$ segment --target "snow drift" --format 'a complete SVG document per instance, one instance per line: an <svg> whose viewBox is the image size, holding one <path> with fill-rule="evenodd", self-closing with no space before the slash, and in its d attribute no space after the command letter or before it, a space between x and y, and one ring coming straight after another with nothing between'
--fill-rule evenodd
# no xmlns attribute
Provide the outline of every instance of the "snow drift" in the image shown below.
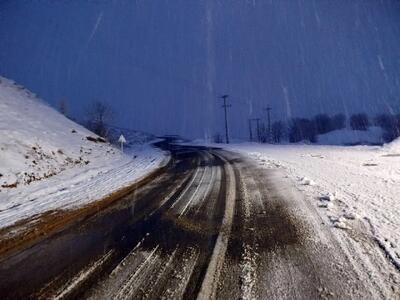
<svg viewBox="0 0 400 300"><path fill-rule="evenodd" d="M329 132L325 134L318 135L318 144L331 145L360 145L365 144L369 145L382 144L383 142L383 133L381 127L370 127L369 129L364 131L360 130L356 130L346 129L336 130Z"/></svg>
<svg viewBox="0 0 400 300"><path fill-rule="evenodd" d="M389 143L384 145L383 149L387 152L387 155L399 155L400 157L400 138L398 138Z"/></svg>

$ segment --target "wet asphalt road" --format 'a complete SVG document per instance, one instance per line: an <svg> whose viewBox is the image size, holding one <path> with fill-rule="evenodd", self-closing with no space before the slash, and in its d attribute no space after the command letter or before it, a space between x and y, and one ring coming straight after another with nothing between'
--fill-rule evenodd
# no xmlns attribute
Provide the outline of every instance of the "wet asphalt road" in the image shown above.
<svg viewBox="0 0 400 300"><path fill-rule="evenodd" d="M171 152L173 159L166 171L151 182L91 217L78 221L68 228L41 241L35 245L0 261L0 294L2 299L50 298L63 299L87 298L92 299L254 299L304 299L339 298L340 291L358 299L366 296L365 287L354 269L350 267L345 255L328 231L325 239L332 239L330 248L309 238L314 234L307 224L296 216L296 207L278 195L266 170L257 167L239 155L218 149L164 145ZM326 257L327 251L337 253L331 257Z"/></svg>
<svg viewBox="0 0 400 300"><path fill-rule="evenodd" d="M129 270L121 273L133 272L151 252L156 259L151 268L157 268L169 261L169 267L164 271L168 273L183 266L183 260L188 259L192 261L191 270L186 272L187 284L178 291L182 296L198 293L220 229L225 207L225 179L224 163L218 156L199 148L167 146L174 158L166 172L145 186L125 197L112 206L85 220L81 220L69 228L50 237L31 247L0 262L0 295L5 298L43 298L54 297L69 298L94 296L107 298L115 292L121 297L139 297L137 289L158 295L158 291L166 291L172 282L168 277L160 278L155 285L149 287L149 265L137 272L140 278L125 278L127 274L115 276L118 280L110 291L104 288L111 284L109 275L120 269L129 259ZM138 281L134 287L130 285L132 280ZM129 284L129 288L119 289L124 285ZM146 278L146 282L139 281L141 277Z"/></svg>

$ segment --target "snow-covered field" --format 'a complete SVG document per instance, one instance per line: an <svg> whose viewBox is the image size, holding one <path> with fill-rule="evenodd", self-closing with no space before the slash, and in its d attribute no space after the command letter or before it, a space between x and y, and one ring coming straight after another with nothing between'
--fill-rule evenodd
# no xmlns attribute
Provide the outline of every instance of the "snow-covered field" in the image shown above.
<svg viewBox="0 0 400 300"><path fill-rule="evenodd" d="M123 154L118 149L107 143L88 130L68 119L45 104L33 94L10 80L0 77L0 227L8 226L21 219L30 217L51 210L72 208L101 198L123 187L133 183L166 162L167 158L164 153L146 144L142 144L132 147Z"/></svg>
<svg viewBox="0 0 400 300"><path fill-rule="evenodd" d="M247 143L230 145L226 148L248 155L258 161L258 163L268 168L280 168L294 181L296 185L317 208L323 218L336 230L359 230L358 222L362 222L363 228L367 228L373 237L394 263L400 268L400 174L400 139L382 147L374 146L355 146L349 147L341 146L303 145L264 145Z"/></svg>
<svg viewBox="0 0 400 300"><path fill-rule="evenodd" d="M383 144L383 133L380 127L371 126L366 131L358 130L346 129L336 130L329 132L325 134L318 135L317 142L318 144L327 145L351 145L366 144L370 145Z"/></svg>

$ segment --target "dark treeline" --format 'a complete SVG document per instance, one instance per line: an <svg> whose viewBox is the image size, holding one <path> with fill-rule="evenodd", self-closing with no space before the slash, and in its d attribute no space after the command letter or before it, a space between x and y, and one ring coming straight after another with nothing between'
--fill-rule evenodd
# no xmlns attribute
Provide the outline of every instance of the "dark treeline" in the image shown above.
<svg viewBox="0 0 400 300"><path fill-rule="evenodd" d="M264 143L280 143L287 140L291 143L297 143L303 141L308 141L315 144L319 135L346 128L354 130L364 131L368 130L370 126L374 126L382 128L382 141L389 142L400 136L400 114L381 114L371 117L364 113L358 113L351 115L348 120L345 114L340 113L335 115L319 114L311 118L293 118L287 122L279 120L272 123L270 129L267 124L260 122L256 128L250 128L253 141ZM110 139L109 132L110 128L107 124L114 118L115 113L110 106L100 101L93 101L86 109L85 120L80 123L98 135L106 139ZM59 111L67 116L68 114L68 108L66 102L62 100L59 104ZM214 135L214 142L218 143L222 143L225 139L219 134Z"/></svg>
<svg viewBox="0 0 400 300"><path fill-rule="evenodd" d="M319 114L311 118L294 118L287 122L281 121L276 121L272 123L270 129L262 122L258 128L249 128L252 131L253 141L264 143L279 143L285 140L291 143L295 143L303 141L308 141L315 144L319 135L346 128L353 130L366 131L370 126L374 126L382 128L383 135L381 139L385 142L389 142L400 136L400 114L381 114L371 117L364 113L352 114L349 119L343 114L327 115L329 114ZM214 142L222 142L222 137L216 134Z"/></svg>
<svg viewBox="0 0 400 300"><path fill-rule="evenodd" d="M400 136L400 114L395 115L385 114L380 114L371 119L366 113L358 113L350 116L349 121L344 114L338 114L331 116L324 114L320 114L311 119L303 118L294 118L287 125L287 138L292 144L303 140L307 140L313 143L317 142L317 135L321 134L325 134L335 130L339 130L348 127L353 130L357 130L364 131L368 130L370 126L382 127L383 135L382 137L385 142L389 142Z"/></svg>
<svg viewBox="0 0 400 300"><path fill-rule="evenodd" d="M394 115L383 114L376 116L374 125L379 126L383 129L384 133L383 138L386 142L389 142L395 139L400 136L400 114Z"/></svg>
<svg viewBox="0 0 400 300"><path fill-rule="evenodd" d="M288 138L289 142L294 143L299 142L303 140L307 140L313 143L317 142L317 135L321 134L325 134L332 131L342 129L346 127L346 116L343 114L337 114L333 116L330 116L326 114L320 114L311 119L303 118L295 118L290 121L288 125Z"/></svg>

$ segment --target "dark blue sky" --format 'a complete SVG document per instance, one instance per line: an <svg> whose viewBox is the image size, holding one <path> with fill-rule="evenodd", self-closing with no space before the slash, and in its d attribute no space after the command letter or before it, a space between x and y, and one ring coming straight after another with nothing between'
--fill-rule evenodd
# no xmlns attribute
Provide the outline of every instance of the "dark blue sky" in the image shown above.
<svg viewBox="0 0 400 300"><path fill-rule="evenodd" d="M223 93L230 93L232 106L230 113L231 134L235 137L247 136L247 117L265 117L261 109L268 105L272 107L275 119L314 115L321 112L334 113L362 111L372 114L380 111L400 113L400 1L390 0L211 0L161 0L153 1L137 0L93 1L71 0L0 0L0 75L13 79L26 86L54 106L61 99L66 99L73 116L81 117L86 105L94 99L109 102L118 113L115 123L154 133L179 133L184 135L201 137L223 131L221 102L216 98Z"/></svg>

